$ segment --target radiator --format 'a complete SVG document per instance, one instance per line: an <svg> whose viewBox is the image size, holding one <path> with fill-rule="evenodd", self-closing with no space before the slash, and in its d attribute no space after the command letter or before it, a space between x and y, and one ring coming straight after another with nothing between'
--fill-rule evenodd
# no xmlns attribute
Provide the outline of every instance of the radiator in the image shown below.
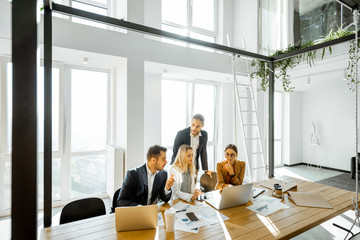
<svg viewBox="0 0 360 240"><path fill-rule="evenodd" d="M121 187L125 176L125 168L126 170L125 161L125 150L122 148L117 146L109 145L107 147L107 192L110 198L112 198L115 191Z"/></svg>

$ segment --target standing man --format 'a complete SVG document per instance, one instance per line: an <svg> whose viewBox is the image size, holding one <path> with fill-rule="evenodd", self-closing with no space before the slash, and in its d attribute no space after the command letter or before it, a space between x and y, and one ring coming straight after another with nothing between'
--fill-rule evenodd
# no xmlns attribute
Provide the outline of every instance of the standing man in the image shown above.
<svg viewBox="0 0 360 240"><path fill-rule="evenodd" d="M212 171L208 171L207 154L207 142L208 138L207 136L207 132L202 129L204 125L204 119L203 115L199 114L195 114L192 119L191 126L182 130L178 132L175 138L173 148L173 153L171 163L172 164L174 163L179 147L184 144L186 145L190 145L195 153L193 163L195 166L196 172L196 176L200 167L199 157L201 158L201 162L202 170L211 177Z"/></svg>
<svg viewBox="0 0 360 240"><path fill-rule="evenodd" d="M171 189L174 183L174 179L172 175L168 180L167 177L167 172L163 170L167 163L166 154L167 149L159 145L155 145L150 147L147 153L147 163L143 164L143 165L128 171L122 186L117 202L117 206L130 206L145 205L156 204L158 199L168 202L170 200L172 192Z"/></svg>

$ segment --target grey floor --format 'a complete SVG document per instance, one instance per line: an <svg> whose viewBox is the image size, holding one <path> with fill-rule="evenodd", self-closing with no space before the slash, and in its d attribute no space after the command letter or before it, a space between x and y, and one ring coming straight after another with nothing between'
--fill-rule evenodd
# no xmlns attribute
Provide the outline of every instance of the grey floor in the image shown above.
<svg viewBox="0 0 360 240"><path fill-rule="evenodd" d="M350 228L352 224L354 217L353 211L349 211L316 227L292 239L301 240L316 239L323 240L334 239L344 239L346 235L344 231L337 228L332 225L333 221L340 225L346 228ZM285 175L294 177L302 179L309 181L316 181L320 180L341 174L342 172L324 169L318 169L313 167L309 167L305 165L298 165L300 166L289 167L285 167L275 168L275 177ZM1 239L10 239L11 225L11 221L10 217L2 217L0 220L0 225ZM59 223L60 214L62 207L54 208L53 209L52 227L58 225ZM38 218L38 233L40 233L43 226L43 211L39 211ZM109 198L105 198L104 201L106 208L107 213L110 213L111 201ZM353 232L356 233L360 231L359 228L354 228Z"/></svg>

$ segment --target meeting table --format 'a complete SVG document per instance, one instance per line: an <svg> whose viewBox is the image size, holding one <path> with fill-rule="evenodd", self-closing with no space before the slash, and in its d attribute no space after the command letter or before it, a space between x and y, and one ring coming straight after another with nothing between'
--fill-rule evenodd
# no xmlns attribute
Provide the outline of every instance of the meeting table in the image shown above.
<svg viewBox="0 0 360 240"><path fill-rule="evenodd" d="M329 209L325 208L303 207L297 206L285 193L282 202L290 208L282 209L265 217L246 208L252 204L252 201L245 205L220 210L221 213L229 218L226 222L221 220L217 223L201 227L198 233L193 233L176 230L173 232L166 232L165 226L157 227L156 229L120 232L116 232L115 227L115 214L109 214L61 225L46 228L41 231L40 238L43 239L115 239L182 239L186 240L213 239L289 239L310 229L348 210L353 208L352 201L352 197L355 197L355 193L340 189L286 176L275 178L284 182L293 183L297 183L297 192L310 192L319 193L333 208ZM180 200L174 200L167 203L162 204L159 209L164 217L164 211L178 202ZM268 188L262 195L272 196L272 191ZM195 201L191 204L202 205L208 203ZM259 182L253 186L262 188Z"/></svg>

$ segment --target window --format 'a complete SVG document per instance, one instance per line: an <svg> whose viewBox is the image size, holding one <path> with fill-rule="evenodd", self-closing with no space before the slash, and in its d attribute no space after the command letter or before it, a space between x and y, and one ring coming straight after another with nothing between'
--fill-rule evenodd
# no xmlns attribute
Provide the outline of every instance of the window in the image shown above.
<svg viewBox="0 0 360 240"><path fill-rule="evenodd" d="M217 30L217 0L162 0L162 29L173 33L214 43L216 42ZM174 40L163 40L166 42L174 43ZM185 43L175 43L181 45L185 45Z"/></svg>
<svg viewBox="0 0 360 240"><path fill-rule="evenodd" d="M203 129L208 132L208 140L207 147L209 168L214 170L215 164L215 147L217 139L215 132L217 125L215 118L216 114L217 93L218 89L217 84L194 82L190 82L178 80L170 80L162 79L162 103L161 107L162 117L162 144L170 150L166 153L169 160L172 154L172 148L176 134L178 131L190 126L192 116L197 113L199 113L203 115L205 119L205 125Z"/></svg>
<svg viewBox="0 0 360 240"><path fill-rule="evenodd" d="M71 197L74 198L86 195L106 193L106 154L107 132L107 101L108 73L88 70L71 69L71 131L70 135L71 149Z"/></svg>
<svg viewBox="0 0 360 240"><path fill-rule="evenodd" d="M52 200L57 201L61 204L75 198L92 195L100 195L106 192L106 152L108 125L108 91L109 72L104 70L80 69L53 63L52 75L53 79L52 86L52 137ZM11 163L12 83L12 63L7 59L0 58L0 72L4 73L0 79L1 112L0 119L0 131L6 133L0 136L0 197L0 215L9 214L11 207ZM43 67L40 67L38 73L37 97L38 101L38 147L39 151L38 158L38 203L43 204L43 150L44 128L43 124L44 114L44 86ZM65 80L64 76L68 76Z"/></svg>

